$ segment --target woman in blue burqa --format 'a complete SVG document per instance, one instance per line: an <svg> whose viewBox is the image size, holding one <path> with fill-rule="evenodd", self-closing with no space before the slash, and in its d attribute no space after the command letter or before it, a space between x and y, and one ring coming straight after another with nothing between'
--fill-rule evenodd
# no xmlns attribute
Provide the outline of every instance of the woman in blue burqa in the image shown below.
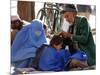
<svg viewBox="0 0 100 75"><path fill-rule="evenodd" d="M47 43L45 34L43 26L43 22L37 19L35 19L31 22L32 23L24 27L20 30L16 36L16 37L12 45L11 50L11 61L12 65L16 68L23 68L28 67L31 62L35 56L35 51L36 53L37 48L39 48L42 44Z"/></svg>

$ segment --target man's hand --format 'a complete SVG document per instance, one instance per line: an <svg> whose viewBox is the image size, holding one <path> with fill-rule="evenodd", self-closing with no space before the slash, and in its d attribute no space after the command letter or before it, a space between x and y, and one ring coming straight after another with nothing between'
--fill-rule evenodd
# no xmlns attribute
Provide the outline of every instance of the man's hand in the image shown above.
<svg viewBox="0 0 100 75"><path fill-rule="evenodd" d="M72 36L72 34L68 32L62 32L59 34L63 36L61 37L67 38L71 38Z"/></svg>

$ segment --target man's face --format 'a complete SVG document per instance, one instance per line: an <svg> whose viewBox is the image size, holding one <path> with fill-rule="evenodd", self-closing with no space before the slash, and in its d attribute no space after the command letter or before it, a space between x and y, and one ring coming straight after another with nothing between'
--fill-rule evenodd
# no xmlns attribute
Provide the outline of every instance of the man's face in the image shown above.
<svg viewBox="0 0 100 75"><path fill-rule="evenodd" d="M71 24L73 24L75 17L76 16L74 12L65 12L63 16L66 20L67 21Z"/></svg>

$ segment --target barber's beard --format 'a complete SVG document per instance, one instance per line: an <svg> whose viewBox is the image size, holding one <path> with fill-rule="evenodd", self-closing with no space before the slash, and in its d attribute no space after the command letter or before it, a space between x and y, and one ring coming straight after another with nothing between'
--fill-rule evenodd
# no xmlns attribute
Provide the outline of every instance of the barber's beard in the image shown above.
<svg viewBox="0 0 100 75"><path fill-rule="evenodd" d="M71 22L69 22L69 26L72 26L74 24Z"/></svg>
<svg viewBox="0 0 100 75"><path fill-rule="evenodd" d="M65 20L67 19L65 19L63 20L62 29L64 32L68 32L69 28L69 27L73 24L68 22L68 21Z"/></svg>

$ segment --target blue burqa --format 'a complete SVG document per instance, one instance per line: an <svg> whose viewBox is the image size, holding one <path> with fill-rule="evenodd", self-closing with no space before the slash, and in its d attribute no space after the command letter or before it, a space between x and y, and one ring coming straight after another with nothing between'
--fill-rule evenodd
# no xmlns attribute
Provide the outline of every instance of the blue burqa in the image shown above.
<svg viewBox="0 0 100 75"><path fill-rule="evenodd" d="M47 71L63 71L65 68L67 64L68 66L68 64L70 57L70 53L66 50L62 50L58 52L56 49L50 46L50 47L43 48L45 49L43 51L40 58L39 65L40 70Z"/></svg>
<svg viewBox="0 0 100 75"><path fill-rule="evenodd" d="M17 68L21 68L28 67L28 64L31 63L31 60L34 56L35 58L35 55L36 49L40 47L43 43L47 43L45 34L43 26L43 22L37 19L36 19L32 21L31 24L28 25L24 27L20 30L16 36L16 37L11 47L11 61L13 65Z"/></svg>

